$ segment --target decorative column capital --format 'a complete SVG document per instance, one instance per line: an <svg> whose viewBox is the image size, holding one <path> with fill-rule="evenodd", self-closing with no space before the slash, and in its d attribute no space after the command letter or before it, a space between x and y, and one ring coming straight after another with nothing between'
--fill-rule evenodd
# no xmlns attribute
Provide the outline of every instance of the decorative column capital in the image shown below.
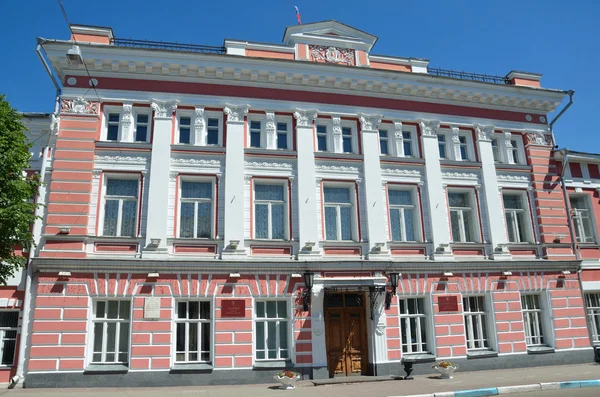
<svg viewBox="0 0 600 397"><path fill-rule="evenodd" d="M476 127L477 137L478 141L491 141L491 137L494 131L494 126L492 125L476 125Z"/></svg>
<svg viewBox="0 0 600 397"><path fill-rule="evenodd" d="M171 119L173 113L176 109L179 102L178 100L170 101L161 101L153 99L151 105L152 109L154 110L155 114L154 119Z"/></svg>
<svg viewBox="0 0 600 397"><path fill-rule="evenodd" d="M529 131L525 133L529 144L544 146L552 146L553 144L552 136L550 134L546 134L542 131Z"/></svg>
<svg viewBox="0 0 600 397"><path fill-rule="evenodd" d="M244 123L244 117L247 115L250 105L234 105L226 104L226 107L224 108L224 112L227 116L227 123Z"/></svg>
<svg viewBox="0 0 600 397"><path fill-rule="evenodd" d="M419 121L420 129L421 127L421 132L423 136L436 137L438 131L440 126L440 120L428 120L422 119Z"/></svg>
<svg viewBox="0 0 600 397"><path fill-rule="evenodd" d="M297 127L311 127L317 116L317 110L308 110L296 109L294 112L294 116L297 122Z"/></svg>
<svg viewBox="0 0 600 397"><path fill-rule="evenodd" d="M359 114L359 119L361 123L361 131L377 131L377 127L379 123L380 123L383 116L380 114L368 115L370 114Z"/></svg>

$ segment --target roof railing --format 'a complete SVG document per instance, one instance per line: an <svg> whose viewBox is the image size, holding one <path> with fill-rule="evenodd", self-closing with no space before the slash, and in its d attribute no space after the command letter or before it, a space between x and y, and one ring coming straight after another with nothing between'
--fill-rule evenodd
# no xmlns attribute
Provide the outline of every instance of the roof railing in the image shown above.
<svg viewBox="0 0 600 397"><path fill-rule="evenodd" d="M510 84L508 79L505 77L495 75L481 74L468 72L437 68L427 68L428 74L436 76L454 78L458 79L475 81L491 83L496 84Z"/></svg>
<svg viewBox="0 0 600 397"><path fill-rule="evenodd" d="M165 42L144 40L113 38L111 42L112 45L123 47L153 49L157 49L171 51L180 51L200 53L225 54L226 50L224 46L212 46L193 44L189 44L169 42Z"/></svg>

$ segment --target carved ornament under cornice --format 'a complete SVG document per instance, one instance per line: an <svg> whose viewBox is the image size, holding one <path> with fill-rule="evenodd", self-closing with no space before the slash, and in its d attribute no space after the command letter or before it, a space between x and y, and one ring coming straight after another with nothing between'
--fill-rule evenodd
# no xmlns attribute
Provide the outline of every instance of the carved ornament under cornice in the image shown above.
<svg viewBox="0 0 600 397"><path fill-rule="evenodd" d="M319 62L341 64L351 66L355 66L355 49L350 49L340 48L332 46L309 45L309 52L312 62Z"/></svg>
<svg viewBox="0 0 600 397"><path fill-rule="evenodd" d="M471 180L476 180L478 179L478 175L474 173L456 172L442 172L442 177L445 178L450 179Z"/></svg>
<svg viewBox="0 0 600 397"><path fill-rule="evenodd" d="M420 171L415 169L395 168L382 168L381 170L382 174L385 174L399 176L418 177L422 176Z"/></svg>
<svg viewBox="0 0 600 397"><path fill-rule="evenodd" d="M114 164L112 163L121 164L145 164L149 161L148 157L142 156L137 156L115 155L95 155L95 163L107 163Z"/></svg>
<svg viewBox="0 0 600 397"><path fill-rule="evenodd" d="M244 164L245 168L269 169L283 169L290 170L294 167L291 163L281 162L263 162L249 161L245 161Z"/></svg>
<svg viewBox="0 0 600 397"><path fill-rule="evenodd" d="M536 131L534 132L528 132L525 134L527 139L529 145L530 144L544 146L553 146L553 140L551 135L550 134L546 134L540 131Z"/></svg>
<svg viewBox="0 0 600 397"><path fill-rule="evenodd" d="M178 165L197 165L213 167L221 167L221 161L214 159L209 159L190 157L178 157L176 158L171 158L170 163Z"/></svg>
<svg viewBox="0 0 600 397"><path fill-rule="evenodd" d="M338 165L321 164L317 164L315 167L316 171L325 172L331 172L348 173L357 174L359 171L359 167L352 166Z"/></svg>
<svg viewBox="0 0 600 397"><path fill-rule="evenodd" d="M99 115L100 103L96 102L88 101L81 97L73 100L67 99L63 99L61 103L61 113L66 114L93 115Z"/></svg>

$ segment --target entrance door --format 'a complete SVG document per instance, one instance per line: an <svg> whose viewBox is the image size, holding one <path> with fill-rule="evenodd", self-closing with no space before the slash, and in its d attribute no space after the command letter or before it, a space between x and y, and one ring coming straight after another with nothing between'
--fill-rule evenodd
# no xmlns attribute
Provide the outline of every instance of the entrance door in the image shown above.
<svg viewBox="0 0 600 397"><path fill-rule="evenodd" d="M347 376L360 375L367 372L367 351L364 294L360 293L337 293L335 294L326 294L325 301L325 322L328 366L330 377L337 376Z"/></svg>

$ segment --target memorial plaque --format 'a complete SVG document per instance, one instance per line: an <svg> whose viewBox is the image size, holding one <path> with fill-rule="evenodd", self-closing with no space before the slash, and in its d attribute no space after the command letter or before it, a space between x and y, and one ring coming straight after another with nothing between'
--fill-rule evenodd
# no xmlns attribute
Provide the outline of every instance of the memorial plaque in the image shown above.
<svg viewBox="0 0 600 397"><path fill-rule="evenodd" d="M160 297L146 297L144 303L144 319L160 319Z"/></svg>
<svg viewBox="0 0 600 397"><path fill-rule="evenodd" d="M221 317L223 318L227 317L232 318L232 317L241 318L245 318L245 300L240 300L229 299L221 301Z"/></svg>
<svg viewBox="0 0 600 397"><path fill-rule="evenodd" d="M459 310L458 307L458 297L456 296L441 296L439 297L438 298L438 302L439 312L456 312Z"/></svg>

